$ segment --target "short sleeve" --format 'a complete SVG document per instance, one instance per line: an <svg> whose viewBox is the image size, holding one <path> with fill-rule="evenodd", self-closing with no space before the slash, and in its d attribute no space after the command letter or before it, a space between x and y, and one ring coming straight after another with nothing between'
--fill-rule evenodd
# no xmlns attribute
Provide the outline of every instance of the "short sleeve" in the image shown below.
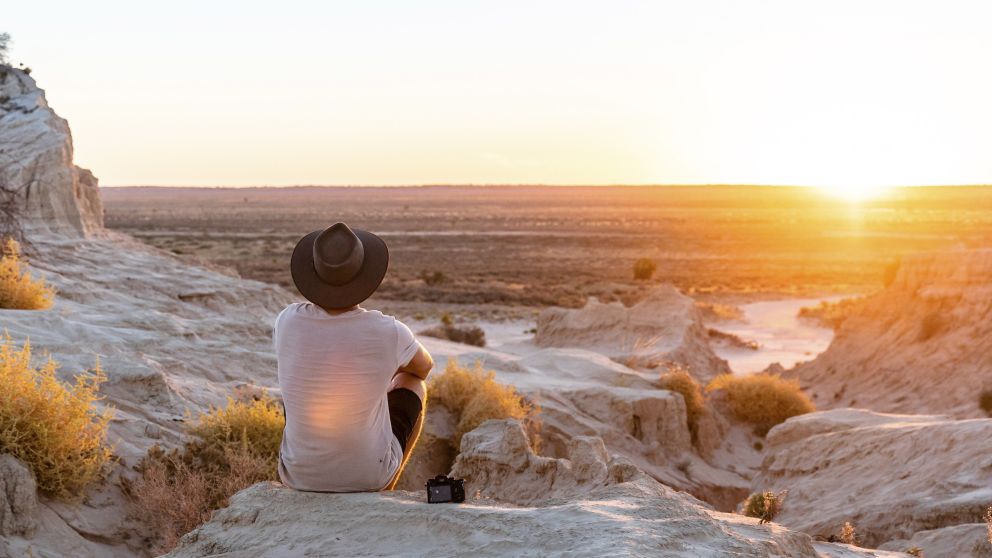
<svg viewBox="0 0 992 558"><path fill-rule="evenodd" d="M410 363L419 350L419 344L411 330L405 324L398 320L395 320L397 335L397 369Z"/></svg>

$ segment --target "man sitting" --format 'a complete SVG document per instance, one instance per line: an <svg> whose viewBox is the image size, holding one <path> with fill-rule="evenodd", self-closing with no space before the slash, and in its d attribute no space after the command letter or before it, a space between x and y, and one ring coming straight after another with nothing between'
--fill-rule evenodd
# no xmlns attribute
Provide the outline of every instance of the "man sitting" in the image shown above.
<svg viewBox="0 0 992 558"><path fill-rule="evenodd" d="M274 328L274 341L278 364L278 379L285 407L286 419L278 470L283 483L298 490L336 492L393 490L420 434L424 417L425 381L434 364L431 357L405 324L390 316L358 306L374 292L384 278L388 264L388 251L383 240L374 234L338 223L324 230L311 232L299 241L291 258L291 273L297 289L309 302L291 304L277 316Z"/></svg>

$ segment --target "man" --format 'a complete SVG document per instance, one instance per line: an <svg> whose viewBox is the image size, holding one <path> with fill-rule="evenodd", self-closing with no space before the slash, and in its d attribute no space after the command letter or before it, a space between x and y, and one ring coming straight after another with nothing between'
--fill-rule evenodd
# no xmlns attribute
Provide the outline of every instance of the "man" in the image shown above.
<svg viewBox="0 0 992 558"><path fill-rule="evenodd" d="M393 490L421 431L424 415L425 381L434 364L431 357L406 326L395 318L359 307L380 285L388 267L388 251L381 237L337 222L326 230L309 233L298 242L291 259L291 273L297 289L309 302L291 304L277 316L274 328L274 341L278 364L278 378L287 417L279 459L279 475L284 484L300 490L334 492Z"/></svg>

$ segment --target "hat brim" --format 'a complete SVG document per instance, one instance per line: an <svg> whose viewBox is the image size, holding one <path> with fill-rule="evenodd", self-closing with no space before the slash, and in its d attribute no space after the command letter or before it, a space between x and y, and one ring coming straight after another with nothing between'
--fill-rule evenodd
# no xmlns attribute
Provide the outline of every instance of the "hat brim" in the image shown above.
<svg viewBox="0 0 992 558"><path fill-rule="evenodd" d="M353 279L342 285L333 285L323 282L316 273L313 263L313 245L316 238L322 231L314 231L306 235L297 244L291 257L291 273L296 288L306 299L323 308L331 309L348 308L365 300L374 293L384 278L388 265L388 250L384 241L373 233L359 229L351 229L363 244L364 256L362 267Z"/></svg>

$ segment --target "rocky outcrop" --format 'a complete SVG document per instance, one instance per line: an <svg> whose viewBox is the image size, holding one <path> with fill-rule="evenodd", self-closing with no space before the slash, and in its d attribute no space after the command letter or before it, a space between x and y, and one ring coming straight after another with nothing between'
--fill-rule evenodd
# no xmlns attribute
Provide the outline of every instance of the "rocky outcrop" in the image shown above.
<svg viewBox="0 0 992 558"><path fill-rule="evenodd" d="M992 249L924 254L904 259L890 286L853 307L842 323L830 347L816 359L787 372L786 376L798 378L819 408L844 407L863 407L882 412L948 414L960 418L985 417L978 404L979 393L992 388Z"/></svg>
<svg viewBox="0 0 992 558"><path fill-rule="evenodd" d="M786 501L775 522L814 535L828 536L837 533L845 521L854 524L865 545L874 547L892 540L910 540L916 533L961 524L979 522L992 501L992 461L987 444L992 437L992 419L955 421L941 416L907 415L887 415L852 409L840 409L795 417L771 430L766 440L766 456L760 473L753 481L753 491L788 491Z"/></svg>
<svg viewBox="0 0 992 558"><path fill-rule="evenodd" d="M891 541L882 545L881 549L886 550L903 551L916 548L923 552L920 555L926 558L992 558L992 544L989 540L988 526L984 523L957 525L940 529L917 532L911 539Z"/></svg>
<svg viewBox="0 0 992 558"><path fill-rule="evenodd" d="M48 105L44 93L30 76L20 70L0 65L0 187L3 198L0 202L15 204L19 209L21 225L26 233L51 232L74 236L93 235L103 228L103 212L96 179L90 171L73 165L73 145L68 123L57 115Z"/></svg>
<svg viewBox="0 0 992 558"><path fill-rule="evenodd" d="M688 367L692 374L705 381L721 373L730 372L726 361L717 357L710 347L707 328L703 325L702 316L694 301L670 285L657 287L647 298L628 308L619 302L604 304L593 298L581 309L550 308L543 311L538 317L535 343L545 347L579 347L601 353L627 365L644 368L657 368L669 363L676 363Z"/></svg>
<svg viewBox="0 0 992 558"><path fill-rule="evenodd" d="M661 555L672 557L856 557L897 555L830 544L817 544L807 535L745 517L711 511L692 497L669 489L628 464L608 458L601 441L588 437L573 441L571 460L541 458L532 453L519 425L510 421L490 421L466 436L456 470L468 478L468 501L462 505L426 504L423 491L355 494L298 493L275 483L258 484L232 497L229 507L214 513L211 521L184 537L168 558L199 558L209 556L242 556L265 557L325 555L512 556L638 556Z"/></svg>
<svg viewBox="0 0 992 558"><path fill-rule="evenodd" d="M32 473L22 462L8 454L1 454L0 459L0 535L7 537L13 535L32 535L37 527L35 514L38 506L36 482Z"/></svg>

